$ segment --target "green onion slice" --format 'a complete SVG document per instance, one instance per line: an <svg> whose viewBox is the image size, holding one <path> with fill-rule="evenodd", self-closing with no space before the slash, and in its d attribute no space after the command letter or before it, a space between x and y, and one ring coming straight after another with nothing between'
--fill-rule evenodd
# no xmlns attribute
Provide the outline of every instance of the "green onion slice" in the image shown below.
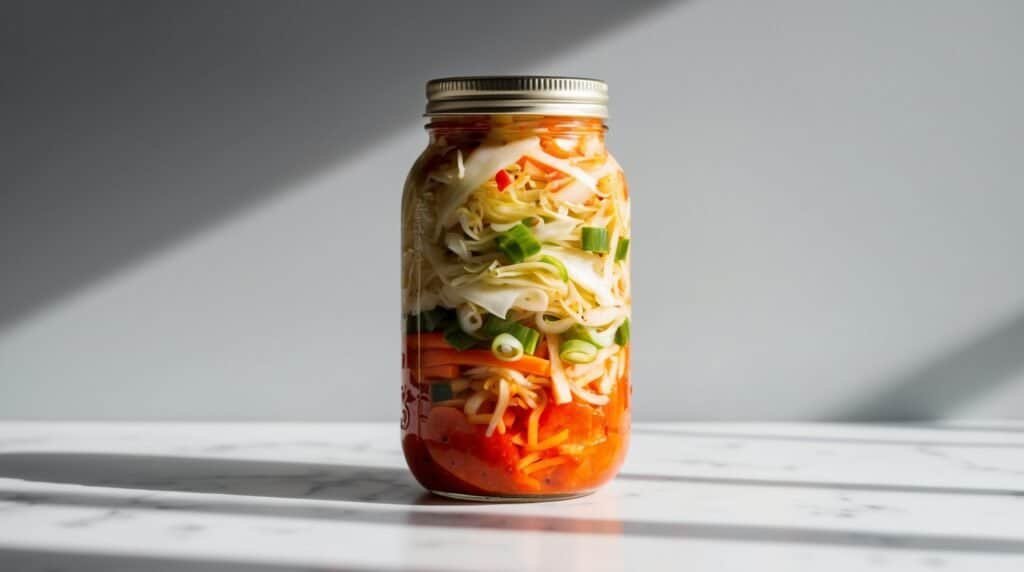
<svg viewBox="0 0 1024 572"><path fill-rule="evenodd" d="M575 325L567 332L566 337L570 339L579 339L590 343L599 348L607 347L614 341L615 331L598 332L596 329L587 327L580 325Z"/></svg>
<svg viewBox="0 0 1024 572"><path fill-rule="evenodd" d="M617 345L624 346L630 342L630 322L629 318L626 318L616 331L615 336L615 341Z"/></svg>
<svg viewBox="0 0 1024 572"><path fill-rule="evenodd" d="M543 262L554 266L560 278L564 282L568 282L569 278L568 271L564 264L561 261L554 257L549 255L543 255L539 258L539 262Z"/></svg>
<svg viewBox="0 0 1024 572"><path fill-rule="evenodd" d="M630 239L624 237L619 239L616 249L615 258L616 262L624 260L627 256L629 251Z"/></svg>
<svg viewBox="0 0 1024 572"><path fill-rule="evenodd" d="M456 322L451 324L445 328L444 335L444 340L450 345L458 351L462 351L470 348L477 344L479 340L471 335L463 331Z"/></svg>
<svg viewBox="0 0 1024 572"><path fill-rule="evenodd" d="M494 356L503 361L516 361L523 357L524 353L524 348L522 343L514 336L508 333L504 333L497 336L493 341L491 346L491 350Z"/></svg>
<svg viewBox="0 0 1024 572"><path fill-rule="evenodd" d="M609 249L609 242L607 229L599 227L582 227L581 234L582 250L598 253L607 253Z"/></svg>
<svg viewBox="0 0 1024 572"><path fill-rule="evenodd" d="M576 364L583 364L593 362L597 355L598 349L595 345L583 340L575 339L571 339L563 342L560 348L559 357L564 361Z"/></svg>
<svg viewBox="0 0 1024 572"><path fill-rule="evenodd" d="M532 355L536 350L540 337L539 331L533 329L511 320L506 320L493 315L488 315L480 331L484 336L491 337L495 337L504 334L509 334L517 338L522 345L525 353Z"/></svg>
<svg viewBox="0 0 1024 572"><path fill-rule="evenodd" d="M495 240L497 248L507 257L515 263L519 263L539 253L541 249L541 245L526 226L521 223L519 223L497 236Z"/></svg>
<svg viewBox="0 0 1024 572"><path fill-rule="evenodd" d="M450 383L434 383L430 385L430 398L432 402L440 402L449 400L453 398L453 392Z"/></svg>
<svg viewBox="0 0 1024 572"><path fill-rule="evenodd" d="M532 356L536 351L540 339L540 335L539 331L529 328L523 327L528 331L523 334L527 339L523 343L524 351Z"/></svg>

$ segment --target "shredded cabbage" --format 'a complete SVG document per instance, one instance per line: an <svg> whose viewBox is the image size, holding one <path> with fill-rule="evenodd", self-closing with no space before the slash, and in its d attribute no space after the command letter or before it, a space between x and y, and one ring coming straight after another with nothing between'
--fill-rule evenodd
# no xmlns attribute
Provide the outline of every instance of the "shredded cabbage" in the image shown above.
<svg viewBox="0 0 1024 572"><path fill-rule="evenodd" d="M410 177L404 202L403 299L406 313L417 313L440 307L454 312L460 329L481 338L488 314L538 330L550 364L550 376L526 376L512 367L479 366L462 370L459 402L472 423L487 424L486 433L505 432L504 411L518 407L532 408L531 420L550 397L557 404L575 400L595 406L605 405L626 368L626 353L615 344L599 350L594 362L581 366L561 362L558 345L583 326L596 336L611 338L629 315L631 305L629 265L614 258L619 240L630 237L629 199L619 164L605 151L599 138L589 136L576 148L571 140L550 142L533 135L505 140L491 132L480 146L467 153L445 143L429 154L430 166ZM497 249L498 237L522 223L542 246L539 253L515 264ZM609 252L600 254L582 250L581 227L606 228L609 238ZM501 170L513 181L498 187L495 175ZM545 149L565 151L566 159L549 154ZM539 258L550 257L564 266L564 270Z"/></svg>
<svg viewBox="0 0 1024 572"><path fill-rule="evenodd" d="M596 266L602 263L601 256L577 250L575 251L563 248L548 247L543 249L543 253L554 257L564 264L569 274L570 280L594 294L599 304L604 305L612 305L616 302L611 291L611 287L596 270Z"/></svg>
<svg viewBox="0 0 1024 572"><path fill-rule="evenodd" d="M541 289L524 286L495 286L477 283L457 287L449 285L444 287L441 294L442 300L453 305L465 302L470 302L501 318L506 318L510 309L515 308L532 312L540 312L546 310L548 303L548 294Z"/></svg>
<svg viewBox="0 0 1024 572"><path fill-rule="evenodd" d="M553 241L564 240L568 237L571 237L576 227L581 225L581 221L571 218L560 218L547 222L543 222L537 225L533 230L535 236L541 241Z"/></svg>
<svg viewBox="0 0 1024 572"><path fill-rule="evenodd" d="M453 184L448 188L444 202L438 207L438 221L446 227L453 222L450 218L455 209L465 203L468 196L489 179L500 169L513 163L526 154L540 149L539 139L535 137L529 137L508 144L497 146L482 146L473 151L465 162L458 181Z"/></svg>

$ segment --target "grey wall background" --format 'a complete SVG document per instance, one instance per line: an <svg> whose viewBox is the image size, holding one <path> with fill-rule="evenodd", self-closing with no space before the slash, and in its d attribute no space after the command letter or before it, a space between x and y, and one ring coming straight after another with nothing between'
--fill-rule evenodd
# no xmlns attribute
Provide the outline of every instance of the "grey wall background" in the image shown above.
<svg viewBox="0 0 1024 572"><path fill-rule="evenodd" d="M13 418L392 419L398 411L398 207L403 174L425 142L421 118L423 81L435 76L468 73L560 73L607 78L612 88L611 144L628 170L635 199L635 404L640 419L911 419L1023 415L1024 407L1024 76L1024 4L1017 2L732 2L530 2L515 3L267 3L5 2L0 18L0 417Z"/></svg>

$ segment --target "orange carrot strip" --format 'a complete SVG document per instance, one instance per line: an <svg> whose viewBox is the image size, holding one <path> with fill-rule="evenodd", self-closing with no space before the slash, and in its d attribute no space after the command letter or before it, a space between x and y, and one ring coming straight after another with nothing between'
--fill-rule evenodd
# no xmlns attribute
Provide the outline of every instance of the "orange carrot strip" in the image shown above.
<svg viewBox="0 0 1024 572"><path fill-rule="evenodd" d="M556 157L566 159L580 155L577 149L577 142L567 137L560 138L546 137L541 137L541 147L548 153ZM568 147L564 146L568 143Z"/></svg>
<svg viewBox="0 0 1024 572"><path fill-rule="evenodd" d="M420 379L453 379L459 377L459 367L456 365L438 365L434 366L423 367L418 370L415 368L412 369L413 374L418 374Z"/></svg>
<svg viewBox="0 0 1024 572"><path fill-rule="evenodd" d="M540 451L554 447L568 440L569 434L569 429L563 429L562 431L534 445L530 444L527 445L527 451Z"/></svg>
<svg viewBox="0 0 1024 572"><path fill-rule="evenodd" d="M549 175L552 173L560 173L557 169L533 159L524 156L521 160L524 170L529 174L531 167L535 168L540 172Z"/></svg>
<svg viewBox="0 0 1024 572"><path fill-rule="evenodd" d="M535 462L521 469L524 473L529 474L545 469L565 463L568 460L564 457L554 457Z"/></svg>
<svg viewBox="0 0 1024 572"><path fill-rule="evenodd" d="M407 344L410 349L451 349L451 347L444 339L443 333L437 332L432 333L425 333L411 334L406 337Z"/></svg>
<svg viewBox="0 0 1024 572"><path fill-rule="evenodd" d="M517 468L522 469L537 461L540 457L540 453L531 453L521 458L521 459L517 464Z"/></svg>
<svg viewBox="0 0 1024 572"><path fill-rule="evenodd" d="M430 367L438 365L457 365L503 367L514 369L527 374L542 376L548 376L550 371L550 361L532 356L525 356L515 361L504 361L497 358L488 350L468 350L459 352L454 350L431 350L420 353L420 365L424 367Z"/></svg>

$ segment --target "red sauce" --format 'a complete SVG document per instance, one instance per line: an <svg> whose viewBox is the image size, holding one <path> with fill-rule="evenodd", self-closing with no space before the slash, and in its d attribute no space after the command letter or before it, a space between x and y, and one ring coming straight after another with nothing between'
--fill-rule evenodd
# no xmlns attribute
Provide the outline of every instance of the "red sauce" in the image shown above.
<svg viewBox="0 0 1024 572"><path fill-rule="evenodd" d="M576 401L559 405L551 403L541 412L538 428L538 441L542 441L568 428L569 437L561 446L543 451L534 463L560 457L560 462L538 470L522 469L519 464L531 453L526 446L514 443L513 435L526 435L528 411L521 409L503 434L496 431L487 437L485 425L469 423L461 408L448 406L431 406L428 386L406 380L406 423L403 429L403 450L412 473L423 486L431 491L484 496L572 495L592 491L612 478L622 464L628 444L630 418L629 403L630 383L627 374L620 379L611 393L609 403L599 407Z"/></svg>

